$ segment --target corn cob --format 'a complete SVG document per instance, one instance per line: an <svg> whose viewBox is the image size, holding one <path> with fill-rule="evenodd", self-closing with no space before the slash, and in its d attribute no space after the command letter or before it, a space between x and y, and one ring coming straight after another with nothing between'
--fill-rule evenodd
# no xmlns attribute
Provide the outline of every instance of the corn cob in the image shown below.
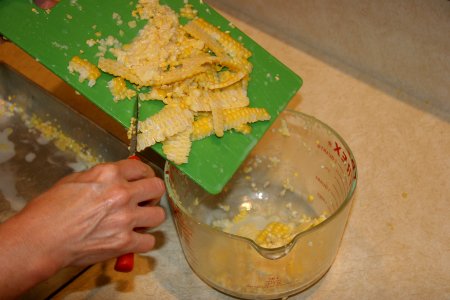
<svg viewBox="0 0 450 300"><path fill-rule="evenodd" d="M136 91L127 88L125 80L121 77L116 77L114 78L108 82L108 86L113 96L113 100L116 102L120 100L122 100L126 98L129 99L133 98L136 94Z"/></svg>
<svg viewBox="0 0 450 300"><path fill-rule="evenodd" d="M74 56L69 63L68 70L72 73L76 72L79 73L79 82L82 82L87 79L88 81L88 86L91 87L96 84L96 80L101 74L98 68L94 65L85 59L81 59L80 57L76 56Z"/></svg>
<svg viewBox="0 0 450 300"><path fill-rule="evenodd" d="M140 151L158 142L160 142L171 136L183 131L192 126L193 120L193 116L192 112L177 105L166 105L162 110L144 121L140 121L138 127L140 131L138 134L138 138L137 151Z"/></svg>

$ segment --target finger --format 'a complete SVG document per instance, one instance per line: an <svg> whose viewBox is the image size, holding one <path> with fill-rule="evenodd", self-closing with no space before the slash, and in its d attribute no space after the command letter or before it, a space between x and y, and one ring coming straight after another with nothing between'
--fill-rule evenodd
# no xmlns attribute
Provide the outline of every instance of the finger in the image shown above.
<svg viewBox="0 0 450 300"><path fill-rule="evenodd" d="M133 247L131 247L124 252L125 253L131 252L136 253L144 253L149 251L154 248L155 244L156 241L154 236L150 234L146 233L140 233L134 232L133 235Z"/></svg>
<svg viewBox="0 0 450 300"><path fill-rule="evenodd" d="M138 203L138 205L144 207L142 206L146 206L148 207L158 205L161 200L162 197L159 198L148 200L143 201Z"/></svg>
<svg viewBox="0 0 450 300"><path fill-rule="evenodd" d="M160 225L164 222L166 216L163 208L158 206L151 207L140 207L136 209L136 214L134 218L134 224L133 228L143 228L156 227Z"/></svg>
<svg viewBox="0 0 450 300"><path fill-rule="evenodd" d="M74 173L60 180L60 182L71 182L76 181L80 182L109 181L121 179L128 181L133 181L144 178L150 178L155 176L154 170L146 164L136 160L126 159L128 160L123 160L113 163L101 163L88 170Z"/></svg>
<svg viewBox="0 0 450 300"><path fill-rule="evenodd" d="M141 202L149 200L160 199L164 195L165 191L164 181L156 176L151 178L147 178L136 181L130 182L129 188L132 195L133 205L136 205Z"/></svg>
<svg viewBox="0 0 450 300"><path fill-rule="evenodd" d="M153 169L148 165L138 160L131 159L122 160L114 163L119 167L120 171L126 180L132 181L144 178L155 177L155 173Z"/></svg>

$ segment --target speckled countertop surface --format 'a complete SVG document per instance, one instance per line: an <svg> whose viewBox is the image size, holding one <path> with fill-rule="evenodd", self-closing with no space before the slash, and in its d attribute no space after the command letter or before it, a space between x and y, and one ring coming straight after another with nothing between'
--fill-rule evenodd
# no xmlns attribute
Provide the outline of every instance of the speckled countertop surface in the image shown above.
<svg viewBox="0 0 450 300"><path fill-rule="evenodd" d="M291 108L313 115L331 126L347 141L357 160L359 180L349 221L336 261L326 275L316 285L291 299L450 299L450 207L449 203L450 185L450 110L427 101L421 101L397 88L386 85L330 58L326 62L298 48L294 47L226 14L231 21L302 77L305 83L290 105ZM193 274L185 261L171 219L158 229L159 244L157 249L137 258L136 268L132 273L122 274L112 271L113 261L94 266L58 294L55 299L228 299L229 297L210 288ZM0 60L12 66L85 114L115 135L125 138L123 130L80 96L75 95L73 90L13 45L7 43L0 45Z"/></svg>

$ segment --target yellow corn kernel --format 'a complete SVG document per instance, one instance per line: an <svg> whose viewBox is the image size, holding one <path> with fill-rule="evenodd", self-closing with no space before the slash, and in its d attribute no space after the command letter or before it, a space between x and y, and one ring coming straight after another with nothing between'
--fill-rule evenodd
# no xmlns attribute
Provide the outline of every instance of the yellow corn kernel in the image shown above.
<svg viewBox="0 0 450 300"><path fill-rule="evenodd" d="M194 121L193 126L193 131L191 135L191 137L192 141L199 140L209 136L214 132L212 118L208 115L202 115Z"/></svg>
<svg viewBox="0 0 450 300"><path fill-rule="evenodd" d="M214 130L213 119L211 114L210 114L203 116L194 121L193 126L193 132L191 136L192 141L194 141L202 139L214 134Z"/></svg>
<svg viewBox="0 0 450 300"><path fill-rule="evenodd" d="M192 5L188 3L184 3L186 4L180 9L180 16L190 19L194 19L197 15L198 11L194 9Z"/></svg>
<svg viewBox="0 0 450 300"><path fill-rule="evenodd" d="M250 125L246 124L242 124L234 128L234 130L243 134L250 134L252 130L252 127Z"/></svg>
<svg viewBox="0 0 450 300"><path fill-rule="evenodd" d="M271 222L256 236L255 242L259 245L268 248L273 248L282 246L290 242L291 238L291 228L286 224L279 222Z"/></svg>
<svg viewBox="0 0 450 300"><path fill-rule="evenodd" d="M248 213L248 210L244 209L241 209L239 213L233 217L233 223L237 223L243 220L247 217Z"/></svg>
<svg viewBox="0 0 450 300"><path fill-rule="evenodd" d="M88 84L91 88L96 82L96 80L101 74L98 68L94 65L85 59L81 59L80 57L76 56L74 56L69 63L68 70L72 73L76 72L79 73L79 82L82 82L87 79L88 80Z"/></svg>
<svg viewBox="0 0 450 300"><path fill-rule="evenodd" d="M126 83L124 79L120 77L116 77L114 78L108 82L108 86L113 96L113 100L117 102L117 101L125 99L125 98L130 99L136 96L136 91L127 88Z"/></svg>
<svg viewBox="0 0 450 300"><path fill-rule="evenodd" d="M157 100L164 101L166 96L166 92L159 89L153 88L152 89L150 92L146 93L139 93L139 99L144 101L149 100Z"/></svg>

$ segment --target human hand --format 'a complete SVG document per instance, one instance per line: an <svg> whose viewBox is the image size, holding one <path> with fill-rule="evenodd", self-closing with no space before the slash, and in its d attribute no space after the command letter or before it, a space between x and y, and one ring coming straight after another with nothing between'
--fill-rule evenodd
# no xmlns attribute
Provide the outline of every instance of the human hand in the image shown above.
<svg viewBox="0 0 450 300"><path fill-rule="evenodd" d="M144 163L133 160L123 160L116 163L99 165L87 171L73 174L61 180L48 191L29 203L21 213L21 217L28 219L27 230L31 236L40 235L42 250L49 252L59 268L71 265L87 265L115 257L128 252L140 253L149 251L156 244L153 235L133 231L138 227L142 228L155 227L163 222L165 215L164 210L157 206L138 206L143 201L153 200L153 204L157 203L165 191L163 181L155 175L154 171Z"/></svg>
<svg viewBox="0 0 450 300"><path fill-rule="evenodd" d="M16 297L39 282L48 278L66 266L84 266L116 257L129 252L140 253L148 251L154 247L155 239L151 234L136 232L135 228L145 228L159 226L165 219L165 211L156 205L165 191L164 183L149 166L137 160L126 159L115 163L100 164L87 171L72 174L62 179L47 191L31 201L24 209L0 226L0 266L0 294L6 299ZM144 202L149 206L140 206Z"/></svg>
<svg viewBox="0 0 450 300"><path fill-rule="evenodd" d="M2 240L2 249L0 249L0 260L4 272L16 275L18 270L39 275L36 282L47 278L66 266L83 266L113 258L129 252L139 253L146 252L154 247L155 239L152 235L134 231L135 228L145 228L158 226L164 221L165 213L161 207L155 205L165 192L164 183L148 165L136 160L127 159L115 163L101 164L87 171L72 174L64 178L47 191L33 200L18 214L0 226L0 236ZM138 204L150 201L150 206L141 206Z"/></svg>

